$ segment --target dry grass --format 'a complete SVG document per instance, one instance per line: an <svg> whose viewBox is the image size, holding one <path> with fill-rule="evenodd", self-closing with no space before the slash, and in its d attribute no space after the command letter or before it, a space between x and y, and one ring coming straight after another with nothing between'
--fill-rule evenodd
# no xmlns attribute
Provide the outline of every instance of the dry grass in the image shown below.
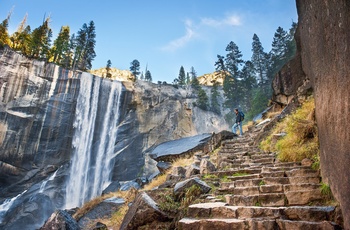
<svg viewBox="0 0 350 230"><path fill-rule="evenodd" d="M137 190L133 188L128 191L120 191L113 193L107 194L112 196L110 197L117 197L125 199L125 203L119 208L117 212L113 213L111 217L107 219L98 219L93 222L99 222L104 223L108 228L109 229L120 229L120 227L125 216L129 208L128 204L134 200L137 194Z"/></svg>
<svg viewBox="0 0 350 230"><path fill-rule="evenodd" d="M317 156L319 147L318 142L318 138L316 125L314 119L314 99L312 98L303 103L302 107L298 109L292 114L288 116L282 121L278 123L270 135L264 140L260 144L260 148L265 151L269 152L273 152L277 151L279 160L284 161L300 161L305 158L313 159ZM277 140L274 136L275 135L282 132L286 132L286 136Z"/></svg>
<svg viewBox="0 0 350 230"><path fill-rule="evenodd" d="M149 183L144 186L143 190L151 190L166 182L167 173L160 175L155 178Z"/></svg>
<svg viewBox="0 0 350 230"><path fill-rule="evenodd" d="M185 167L191 165L193 161L193 159L191 158L181 157L183 158L177 158L172 164L171 168L170 168L163 174L159 175L155 178L149 183L144 186L143 190L151 190L166 182L166 178L168 174L171 174L173 168L176 167Z"/></svg>

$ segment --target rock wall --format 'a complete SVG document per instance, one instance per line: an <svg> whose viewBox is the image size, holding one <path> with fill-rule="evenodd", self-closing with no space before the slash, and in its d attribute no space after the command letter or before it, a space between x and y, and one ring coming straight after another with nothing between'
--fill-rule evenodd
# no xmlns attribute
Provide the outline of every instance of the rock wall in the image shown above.
<svg viewBox="0 0 350 230"><path fill-rule="evenodd" d="M301 53L303 69L307 77L311 79L315 93L316 115L320 144L320 153L322 178L330 184L332 191L336 198L340 203L344 217L345 228L350 230L350 201L349 197L350 191L350 156L349 152L350 146L350 64L349 66L350 58L350 1L346 0L326 0L322 1L316 0L297 0L297 7L299 18L299 26L301 42Z"/></svg>
<svg viewBox="0 0 350 230"><path fill-rule="evenodd" d="M278 106L283 107L289 104L293 101L297 103L307 95L312 93L312 89L310 81L304 72L302 68L300 48L300 31L298 27L294 36L296 44L296 53L293 59L283 66L281 70L276 74L272 83L273 92L272 101Z"/></svg>

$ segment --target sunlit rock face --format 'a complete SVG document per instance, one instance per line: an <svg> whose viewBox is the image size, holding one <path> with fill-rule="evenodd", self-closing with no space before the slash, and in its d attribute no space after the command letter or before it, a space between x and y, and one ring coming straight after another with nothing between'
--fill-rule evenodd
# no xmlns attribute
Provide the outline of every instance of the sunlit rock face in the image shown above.
<svg viewBox="0 0 350 230"><path fill-rule="evenodd" d="M30 59L8 49L0 49L0 220L0 228L19 229L26 224L30 224L33 229L43 224L53 210L78 206L101 193L111 182L132 180L141 176L148 176L157 172L156 163L148 155L152 148L165 141L206 133L218 132L229 128L222 116L201 110L194 106L197 97L189 90L177 89L170 85L159 85L141 81L134 82L121 82L97 77L87 73L69 71L52 64ZM21 222L26 214L26 223ZM37 213L27 215L32 210Z"/></svg>
<svg viewBox="0 0 350 230"><path fill-rule="evenodd" d="M315 93L316 118L317 122L319 136L322 179L330 184L333 193L340 203L344 217L345 229L350 229L350 201L349 197L350 191L350 166L349 168L350 156L349 152L350 146L350 64L350 54L349 50L350 44L350 5L348 0L333 1L329 0L322 1L312 0L307 1L297 0L297 7L299 18L299 24L301 43L301 53L303 70L312 82Z"/></svg>

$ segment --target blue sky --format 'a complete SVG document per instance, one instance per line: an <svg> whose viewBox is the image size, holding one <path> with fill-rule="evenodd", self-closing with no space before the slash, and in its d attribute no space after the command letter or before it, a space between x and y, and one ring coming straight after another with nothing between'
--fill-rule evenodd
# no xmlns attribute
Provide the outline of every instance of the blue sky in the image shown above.
<svg viewBox="0 0 350 230"><path fill-rule="evenodd" d="M139 60L142 72L148 66L153 78L153 82L166 81L170 83L178 76L181 64L189 72L192 65L199 75L213 72L217 54L226 55L225 48L230 41L234 41L242 52L244 60L250 60L252 39L254 32L258 35L266 52L270 50L273 36L278 26L288 30L293 22L297 22L297 16L295 0L172 0L101 0L97 1L77 0L0 0L0 20L5 19L9 11L13 9L8 32L14 32L26 13L28 14L27 24L33 29L41 24L45 15L51 15L51 25L55 38L61 26L69 25L72 33L76 33L84 24L94 20L96 28L96 57L93 63L93 68L105 67L108 59L112 61L112 66L121 69L129 69L131 61L135 59Z"/></svg>

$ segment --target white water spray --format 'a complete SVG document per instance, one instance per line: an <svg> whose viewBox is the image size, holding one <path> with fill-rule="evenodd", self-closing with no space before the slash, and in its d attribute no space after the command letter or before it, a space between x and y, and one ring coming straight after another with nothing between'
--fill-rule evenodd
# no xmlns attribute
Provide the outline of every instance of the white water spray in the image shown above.
<svg viewBox="0 0 350 230"><path fill-rule="evenodd" d="M114 153L114 146L117 136L117 124L119 116L119 103L121 91L121 82L115 82L104 81L100 78L94 77L89 74L83 73L81 76L81 82L79 94L77 102L75 122L74 123L75 133L73 139L73 143L74 151L71 163L70 174L66 189L66 208L70 208L80 206L85 202L101 194L104 187L110 183L110 175L112 170L113 164L111 160Z"/></svg>
<svg viewBox="0 0 350 230"><path fill-rule="evenodd" d="M6 199L0 206L0 225L2 222L3 216L4 216L6 212L10 209L12 205L15 201L17 199L23 195L23 194L27 192L27 190L24 191L20 194L19 194L16 196L10 199Z"/></svg>

